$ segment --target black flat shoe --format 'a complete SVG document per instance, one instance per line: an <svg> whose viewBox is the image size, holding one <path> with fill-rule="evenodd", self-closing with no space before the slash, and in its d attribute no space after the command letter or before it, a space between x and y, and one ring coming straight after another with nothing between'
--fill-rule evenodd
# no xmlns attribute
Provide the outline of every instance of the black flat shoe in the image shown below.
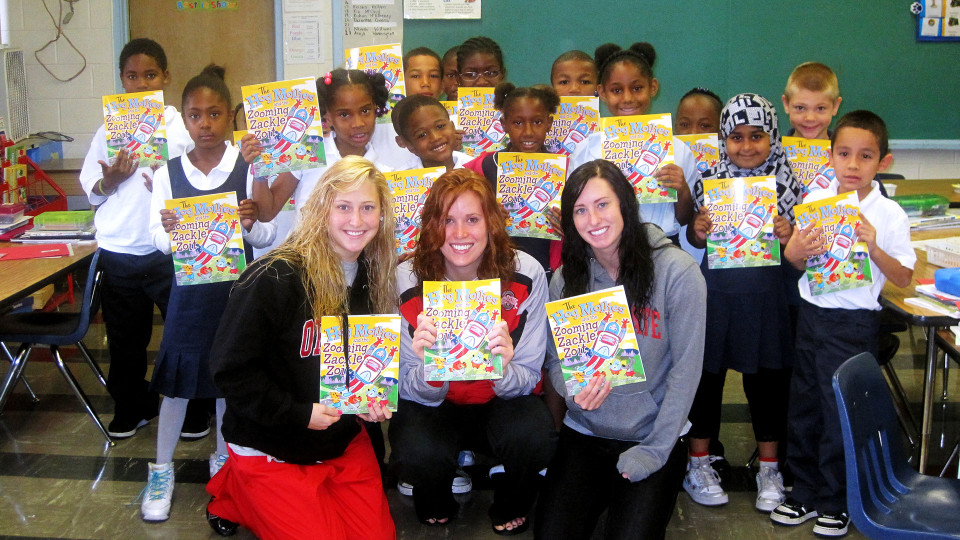
<svg viewBox="0 0 960 540"><path fill-rule="evenodd" d="M236 523L212 514L207 508L206 514L206 518L210 526L218 535L226 537L236 534L239 525Z"/></svg>

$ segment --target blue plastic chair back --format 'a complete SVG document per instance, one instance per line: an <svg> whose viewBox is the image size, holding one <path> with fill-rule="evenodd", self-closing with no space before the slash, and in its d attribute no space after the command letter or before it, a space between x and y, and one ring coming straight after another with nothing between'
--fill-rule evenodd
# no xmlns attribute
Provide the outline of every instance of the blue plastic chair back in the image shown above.
<svg viewBox="0 0 960 540"><path fill-rule="evenodd" d="M960 538L960 481L920 475L909 466L889 388L874 357L867 352L847 360L835 373L832 381L840 418L845 454L848 512L858 530L870 538Z"/></svg>

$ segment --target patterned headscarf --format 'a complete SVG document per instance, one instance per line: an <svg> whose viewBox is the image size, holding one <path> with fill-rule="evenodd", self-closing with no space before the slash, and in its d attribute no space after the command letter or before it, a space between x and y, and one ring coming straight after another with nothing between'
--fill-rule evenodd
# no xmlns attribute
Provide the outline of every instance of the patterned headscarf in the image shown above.
<svg viewBox="0 0 960 540"><path fill-rule="evenodd" d="M719 148L720 159L717 165L703 173L702 179L763 176L775 176L778 196L778 214L784 216L793 224L793 206L801 201L801 187L792 170L782 145L775 108L768 100L756 94L744 93L735 96L728 101L722 111L720 119ZM753 169L743 169L732 163L727 153L726 140L736 127L741 125L747 125L759 127L770 136L770 152L764 163ZM699 203L703 201L702 184L698 183L696 196Z"/></svg>

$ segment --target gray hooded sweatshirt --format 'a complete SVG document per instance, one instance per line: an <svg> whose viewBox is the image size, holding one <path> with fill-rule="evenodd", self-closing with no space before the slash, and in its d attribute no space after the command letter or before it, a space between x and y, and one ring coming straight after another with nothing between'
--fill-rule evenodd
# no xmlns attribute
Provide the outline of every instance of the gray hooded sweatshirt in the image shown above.
<svg viewBox="0 0 960 540"><path fill-rule="evenodd" d="M598 409L587 412L580 408L569 395L565 396L568 409L564 421L565 425L585 435L638 443L621 454L617 469L636 483L662 468L679 437L689 429L688 415L700 378L703 355L706 305L706 289L702 273L690 255L675 247L658 227L644 223L653 251L655 274L649 306L639 311L631 304L646 381L615 387ZM589 292L610 288L617 285L596 259L591 258ZM550 340L545 364L554 387L565 392L555 344ZM549 290L551 301L563 298L564 279L561 269L554 273Z"/></svg>

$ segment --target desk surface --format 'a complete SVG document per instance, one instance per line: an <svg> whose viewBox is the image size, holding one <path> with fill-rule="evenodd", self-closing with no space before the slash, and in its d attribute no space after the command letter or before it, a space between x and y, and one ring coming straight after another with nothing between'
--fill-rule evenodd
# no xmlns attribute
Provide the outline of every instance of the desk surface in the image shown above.
<svg viewBox="0 0 960 540"><path fill-rule="evenodd" d="M960 184L960 179L940 179L936 180L885 180L883 184L892 184L897 186L895 194L897 196L905 195L928 194L933 194L940 195L946 198L950 201L952 207L960 207L960 194L954 190L953 184Z"/></svg>
<svg viewBox="0 0 960 540"><path fill-rule="evenodd" d="M913 279L908 287L901 288L887 282L882 290L881 303L890 308L902 316L909 319L910 323L919 326L950 326L958 324L960 320L929 310L904 303L905 299L917 296L915 289L918 280L933 279L935 271L941 267L927 263L927 256L926 251L917 250L917 261L914 268ZM960 227L913 232L911 236L912 240L924 240L960 236Z"/></svg>
<svg viewBox="0 0 960 540"><path fill-rule="evenodd" d="M81 244L73 244L74 255L66 257L13 260L4 261L0 258L0 310L74 270L88 265L93 254L97 248L96 244ZM13 245L0 241L0 246Z"/></svg>

